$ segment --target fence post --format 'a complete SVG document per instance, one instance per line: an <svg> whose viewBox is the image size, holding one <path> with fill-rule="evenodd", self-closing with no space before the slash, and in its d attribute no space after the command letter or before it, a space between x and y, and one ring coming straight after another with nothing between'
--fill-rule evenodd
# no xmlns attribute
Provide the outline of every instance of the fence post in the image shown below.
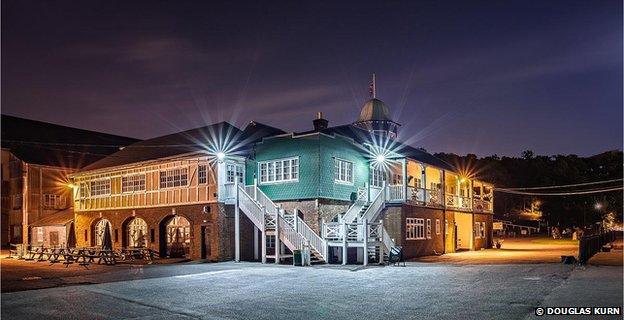
<svg viewBox="0 0 624 320"><path fill-rule="evenodd" d="M364 244L363 251L363 265L367 267L368 261L368 220L365 218L363 221L363 246Z"/></svg>
<svg viewBox="0 0 624 320"><path fill-rule="evenodd" d="M342 224L342 235L343 239L342 260L342 264L345 265L346 265L347 261L347 225L345 221L343 219Z"/></svg>

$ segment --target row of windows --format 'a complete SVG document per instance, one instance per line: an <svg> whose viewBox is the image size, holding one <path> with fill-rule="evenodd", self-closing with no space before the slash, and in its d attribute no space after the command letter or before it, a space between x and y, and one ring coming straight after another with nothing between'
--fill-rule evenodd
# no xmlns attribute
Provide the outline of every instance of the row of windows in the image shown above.
<svg viewBox="0 0 624 320"><path fill-rule="evenodd" d="M43 197L43 206L47 208L64 208L65 206L65 197L61 195L51 194L44 194Z"/></svg>
<svg viewBox="0 0 624 320"><path fill-rule="evenodd" d="M299 157L284 159L269 161L259 162L259 175L261 184L271 183L288 182L298 181L299 175Z"/></svg>
<svg viewBox="0 0 624 320"><path fill-rule="evenodd" d="M167 188L184 186L188 186L188 168L177 168L159 172L160 176L159 184L160 188ZM83 198L90 196L103 196L111 194L111 179L101 179L99 180L94 180L87 183L84 182L80 184L79 189L80 197ZM127 193L145 191L146 189L146 174L134 174L136 175L122 176L122 192ZM207 165L198 165L198 183L203 184L207 183Z"/></svg>
<svg viewBox="0 0 624 320"><path fill-rule="evenodd" d="M127 193L131 192L146 191L146 178L145 174L137 174L139 175L123 176L122 179L122 192Z"/></svg>
<svg viewBox="0 0 624 320"><path fill-rule="evenodd" d="M432 219L426 219L426 225L425 223L425 219L421 218L406 218L406 240L415 240L432 239ZM440 219L435 219L435 231L436 235L441 235L441 230Z"/></svg>

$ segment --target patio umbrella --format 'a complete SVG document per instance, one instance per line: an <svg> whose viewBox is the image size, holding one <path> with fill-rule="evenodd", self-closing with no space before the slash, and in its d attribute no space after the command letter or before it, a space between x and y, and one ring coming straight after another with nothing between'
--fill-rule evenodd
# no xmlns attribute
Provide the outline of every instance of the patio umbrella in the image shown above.
<svg viewBox="0 0 624 320"><path fill-rule="evenodd" d="M107 223L104 229L102 241L102 249L107 250L112 250L112 246L113 248L111 233L109 224Z"/></svg>
<svg viewBox="0 0 624 320"><path fill-rule="evenodd" d="M73 223L70 225L69 232L67 242L67 247L70 248L74 248L76 245L76 238L75 231Z"/></svg>

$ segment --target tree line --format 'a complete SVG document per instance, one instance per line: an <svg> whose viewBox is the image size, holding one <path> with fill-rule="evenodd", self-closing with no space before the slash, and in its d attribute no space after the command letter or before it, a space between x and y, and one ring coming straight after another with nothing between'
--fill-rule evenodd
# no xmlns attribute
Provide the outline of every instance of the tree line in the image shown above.
<svg viewBox="0 0 624 320"><path fill-rule="evenodd" d="M497 188L536 187L574 184L623 178L623 153L619 151L610 151L588 157L580 157L576 155L555 155L551 156L537 155L532 151L526 150L518 157L500 157L496 155L480 158L473 154L462 155L439 153L434 155L454 165L474 178L493 183ZM586 226L602 220L605 214L614 213L618 222L622 220L622 191L617 191L583 195L549 196L535 196L517 195L500 192L495 193L494 211L496 216L513 217L525 208L528 202L537 203L543 219L549 222L551 226L558 225L563 227ZM531 190L538 193L576 191L602 188L606 186L622 186L622 180L607 184L573 187L561 189Z"/></svg>

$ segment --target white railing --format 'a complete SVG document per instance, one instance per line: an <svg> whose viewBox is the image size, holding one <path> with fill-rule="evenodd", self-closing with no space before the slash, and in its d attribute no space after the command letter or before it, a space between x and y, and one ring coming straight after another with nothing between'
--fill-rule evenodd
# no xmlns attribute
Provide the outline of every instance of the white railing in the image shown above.
<svg viewBox="0 0 624 320"><path fill-rule="evenodd" d="M378 192L367 209L362 215L359 220L375 221L375 219L380 212L382 211L385 206L386 199L385 198L386 192L382 190L382 191Z"/></svg>
<svg viewBox="0 0 624 320"><path fill-rule="evenodd" d="M344 224L337 222L327 222L329 223L324 223L322 229L322 237L327 240L334 241L342 241L342 225Z"/></svg>
<svg viewBox="0 0 624 320"><path fill-rule="evenodd" d="M382 241L384 245L386 248L387 252L390 252L391 248L395 246L395 242L394 241L389 235L386 229L385 230L385 226L381 225Z"/></svg>
<svg viewBox="0 0 624 320"><path fill-rule="evenodd" d="M262 206L266 208L267 212L268 213L274 215L278 214L278 206L271 200L266 195L261 189L256 187L255 189L256 195L256 201Z"/></svg>
<svg viewBox="0 0 624 320"><path fill-rule="evenodd" d="M291 251L303 249L306 243L306 239L299 233L289 224L284 219L282 216L278 216L279 222L279 230L280 238L284 243Z"/></svg>
<svg viewBox="0 0 624 320"><path fill-rule="evenodd" d="M285 221L290 225L294 227L295 225L295 215L291 213L291 214L283 212L282 215L283 216Z"/></svg>
<svg viewBox="0 0 624 320"><path fill-rule="evenodd" d="M258 228L262 229L265 223L264 211L253 198L250 197L241 186L239 186L238 199L239 207L250 219Z"/></svg>
<svg viewBox="0 0 624 320"><path fill-rule="evenodd" d="M420 204L424 204L425 202L425 189L423 188L417 188L409 186L408 189L407 200L412 201Z"/></svg>
<svg viewBox="0 0 624 320"><path fill-rule="evenodd" d="M246 193L252 198L255 199L257 195L256 194L257 187L254 185L246 185L244 188Z"/></svg>
<svg viewBox="0 0 624 320"><path fill-rule="evenodd" d="M383 229L382 231L383 226L382 223L369 223L368 226L368 235L367 237L369 242L375 242L382 241L383 233Z"/></svg>
<svg viewBox="0 0 624 320"><path fill-rule="evenodd" d="M268 230L274 230L276 226L276 215L267 213L266 215L265 213L265 229Z"/></svg>
<svg viewBox="0 0 624 320"><path fill-rule="evenodd" d="M470 210L472 208L471 203L472 202L470 198L471 197L462 196L451 194L446 194L445 197L445 205L448 207L457 208L466 210Z"/></svg>
<svg viewBox="0 0 624 320"><path fill-rule="evenodd" d="M320 237L301 219L295 217L296 227L296 231L300 233L303 237L309 241L311 247L317 251L325 261L327 258L327 248L326 241Z"/></svg>
<svg viewBox="0 0 624 320"><path fill-rule="evenodd" d="M404 186L402 185L388 185L386 191L387 189L387 196L386 201L403 201L404 199Z"/></svg>
<svg viewBox="0 0 624 320"><path fill-rule="evenodd" d="M473 207L475 211L487 212L491 212L492 210L492 206L491 202L485 200L479 199L473 199Z"/></svg>
<svg viewBox="0 0 624 320"><path fill-rule="evenodd" d="M344 214L342 219L346 222L353 222L357 217L364 205L368 202L367 197L367 193L366 191L360 192L360 189L358 189L357 197L356 201L352 204Z"/></svg>

